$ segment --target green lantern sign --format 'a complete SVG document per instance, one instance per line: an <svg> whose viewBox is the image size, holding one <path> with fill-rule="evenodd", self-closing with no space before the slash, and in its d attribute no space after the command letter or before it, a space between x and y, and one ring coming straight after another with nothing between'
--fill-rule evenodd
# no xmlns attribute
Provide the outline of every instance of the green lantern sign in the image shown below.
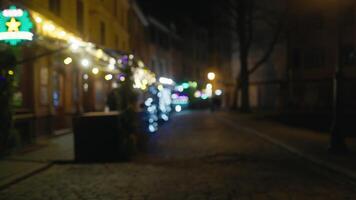
<svg viewBox="0 0 356 200"><path fill-rule="evenodd" d="M29 12L25 10L17 8L16 6L11 6L7 9L0 11L0 40L13 46L17 45L24 41L32 41L34 35L31 31L33 27L33 24L29 15Z"/></svg>

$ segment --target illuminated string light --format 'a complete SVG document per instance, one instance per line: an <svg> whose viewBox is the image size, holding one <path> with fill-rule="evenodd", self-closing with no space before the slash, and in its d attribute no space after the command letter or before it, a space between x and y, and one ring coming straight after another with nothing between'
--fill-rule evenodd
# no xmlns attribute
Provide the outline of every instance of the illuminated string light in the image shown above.
<svg viewBox="0 0 356 200"><path fill-rule="evenodd" d="M111 81L113 77L112 74L108 74L104 77L105 79L105 80L109 81L110 79Z"/></svg>
<svg viewBox="0 0 356 200"><path fill-rule="evenodd" d="M110 62L109 60L110 64L115 65L116 64L116 60L114 58L110 58Z"/></svg>
<svg viewBox="0 0 356 200"><path fill-rule="evenodd" d="M139 61L138 62L138 66L141 68L145 67L144 66L144 64L141 60Z"/></svg>
<svg viewBox="0 0 356 200"><path fill-rule="evenodd" d="M109 64L108 67L109 70L115 70L115 65Z"/></svg>
<svg viewBox="0 0 356 200"><path fill-rule="evenodd" d="M43 19L42 21L42 18L37 16L38 17L35 17L36 24L37 23L42 23Z"/></svg>
<svg viewBox="0 0 356 200"><path fill-rule="evenodd" d="M163 77L162 76L159 80L159 81L161 84L172 85L174 84L174 81L171 79Z"/></svg>
<svg viewBox="0 0 356 200"><path fill-rule="evenodd" d="M204 100L208 99L208 95L206 94L202 94L201 98Z"/></svg>
<svg viewBox="0 0 356 200"><path fill-rule="evenodd" d="M222 90L219 89L215 91L215 95L217 96L221 96L222 94Z"/></svg>
<svg viewBox="0 0 356 200"><path fill-rule="evenodd" d="M93 74L97 75L99 73L99 69L97 68L93 68L92 71Z"/></svg>
<svg viewBox="0 0 356 200"><path fill-rule="evenodd" d="M211 72L209 72L207 76L210 81L211 79L211 81L215 79L216 76L215 73Z"/></svg>
<svg viewBox="0 0 356 200"><path fill-rule="evenodd" d="M70 65L68 64L72 63L72 61L73 61L71 57L66 57L68 58L64 59L64 61L63 61L65 65Z"/></svg>
<svg viewBox="0 0 356 200"><path fill-rule="evenodd" d="M64 31L60 31L59 35L62 37L64 37L66 34L66 32Z"/></svg>
<svg viewBox="0 0 356 200"><path fill-rule="evenodd" d="M188 89L190 87L189 83L183 83L182 86L184 89Z"/></svg>
<svg viewBox="0 0 356 200"><path fill-rule="evenodd" d="M118 88L118 83L116 82L112 82L112 88L115 88L113 89Z"/></svg>
<svg viewBox="0 0 356 200"><path fill-rule="evenodd" d="M89 60L88 59L84 59L81 61L81 65L86 68L88 68L90 64Z"/></svg>
<svg viewBox="0 0 356 200"><path fill-rule="evenodd" d="M176 105L175 108L176 113L177 112L181 112L182 111L182 107L180 105Z"/></svg>
<svg viewBox="0 0 356 200"><path fill-rule="evenodd" d="M196 91L194 94L195 99L196 98L200 98L202 95L203 94L199 91Z"/></svg>
<svg viewBox="0 0 356 200"><path fill-rule="evenodd" d="M89 88L89 86L86 82L83 86L84 91L87 92Z"/></svg>

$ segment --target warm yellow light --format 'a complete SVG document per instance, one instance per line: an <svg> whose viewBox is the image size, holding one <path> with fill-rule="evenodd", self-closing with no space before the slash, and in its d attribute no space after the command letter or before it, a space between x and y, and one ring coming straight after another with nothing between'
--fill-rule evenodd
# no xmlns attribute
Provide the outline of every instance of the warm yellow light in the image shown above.
<svg viewBox="0 0 356 200"><path fill-rule="evenodd" d="M145 67L144 66L144 64L141 60L139 61L138 62L138 66L141 68Z"/></svg>
<svg viewBox="0 0 356 200"><path fill-rule="evenodd" d="M20 25L21 27L21 22L16 21L16 20L13 16L10 21L6 23L6 26L8 26L8 32L18 32L19 30Z"/></svg>
<svg viewBox="0 0 356 200"><path fill-rule="evenodd" d="M113 76L114 75L108 74L105 76L105 80L110 81L108 80L112 80Z"/></svg>
<svg viewBox="0 0 356 200"><path fill-rule="evenodd" d="M221 96L223 92L221 91L223 90L219 89L215 91L215 95L217 96Z"/></svg>
<svg viewBox="0 0 356 200"><path fill-rule="evenodd" d="M89 67L90 62L89 61L88 59L84 59L81 61L81 65L86 68Z"/></svg>
<svg viewBox="0 0 356 200"><path fill-rule="evenodd" d="M111 65L115 65L116 64L116 60L114 58L110 58L109 61L109 62Z"/></svg>
<svg viewBox="0 0 356 200"><path fill-rule="evenodd" d="M92 73L96 75L97 74L99 73L99 69L97 68L93 68L92 71Z"/></svg>
<svg viewBox="0 0 356 200"><path fill-rule="evenodd" d="M100 49L98 49L95 54L96 57L100 59L103 57L104 52Z"/></svg>
<svg viewBox="0 0 356 200"><path fill-rule="evenodd" d="M207 76L210 81L211 79L211 81L215 79L216 76L214 72L209 72Z"/></svg>
<svg viewBox="0 0 356 200"><path fill-rule="evenodd" d="M86 82L83 86L85 92L87 92L89 88L88 82L87 84Z"/></svg>
<svg viewBox="0 0 356 200"><path fill-rule="evenodd" d="M71 57L67 57L64 61L64 64L69 65L71 62L72 64L72 58Z"/></svg>
<svg viewBox="0 0 356 200"><path fill-rule="evenodd" d="M45 31L49 31L50 32L55 30L55 26L52 24L48 23L44 25L43 28Z"/></svg>
<svg viewBox="0 0 356 200"><path fill-rule="evenodd" d="M36 24L37 23L42 23L42 18L37 16L38 17L35 17Z"/></svg>
<svg viewBox="0 0 356 200"><path fill-rule="evenodd" d="M64 31L60 31L59 35L62 37L65 37L66 36L66 32Z"/></svg>
<svg viewBox="0 0 356 200"><path fill-rule="evenodd" d="M14 71L13 70L9 70L8 73L11 77L12 76L14 75Z"/></svg>
<svg viewBox="0 0 356 200"><path fill-rule="evenodd" d="M159 91L162 91L164 89L163 85L159 85L158 88Z"/></svg>

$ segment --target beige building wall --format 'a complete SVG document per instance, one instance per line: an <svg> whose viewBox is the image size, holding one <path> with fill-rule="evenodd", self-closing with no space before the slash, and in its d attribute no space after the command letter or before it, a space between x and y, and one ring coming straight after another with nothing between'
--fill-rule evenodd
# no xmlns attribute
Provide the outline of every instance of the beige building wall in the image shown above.
<svg viewBox="0 0 356 200"><path fill-rule="evenodd" d="M25 64L20 68L28 70L26 76L21 77L21 86L18 91L22 94L24 102L20 109L22 113L31 113L36 117L35 128L35 132L41 134L49 134L59 130L67 129L71 127L71 116L77 112L84 111L102 111L105 103L106 94L103 94L97 99L97 92L105 93L107 90L109 82L103 82L103 78L98 76L92 78L90 84L88 92L84 92L82 78L84 73L83 69L77 66L79 62L74 62L69 65L64 65L63 60L68 56L65 52L60 52L55 54L41 57ZM62 27L67 32L73 33L87 42L91 42L101 48L106 48L124 51L130 51L129 41L128 24L129 0L20 0L16 1L2 0L3 5L7 6L16 3L17 6L23 7L40 14L45 18L52 21L57 25ZM41 45L35 46L24 47L24 55L30 55L60 48L54 44L53 47L41 47ZM60 97L57 103L54 97L54 93L58 93ZM79 11L80 5L82 5L82 12ZM27 88L34 92L26 92Z"/></svg>
<svg viewBox="0 0 356 200"><path fill-rule="evenodd" d="M103 47L117 50L130 51L128 25L128 14L130 6L129 4L129 0L57 0L59 7L59 13L56 13L50 10L50 1L56 1L56 0L27 0L22 3L28 7L42 14L62 26L69 31L75 33L84 40ZM80 1L83 3L83 30L79 30L78 19L79 13L77 13L78 7L77 7ZM105 31L102 31L101 26L104 26ZM103 32L105 36L101 36Z"/></svg>

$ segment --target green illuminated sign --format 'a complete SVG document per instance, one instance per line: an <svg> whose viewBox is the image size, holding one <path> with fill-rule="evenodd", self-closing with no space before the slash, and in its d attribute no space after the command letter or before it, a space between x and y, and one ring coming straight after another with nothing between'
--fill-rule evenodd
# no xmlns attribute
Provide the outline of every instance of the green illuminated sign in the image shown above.
<svg viewBox="0 0 356 200"><path fill-rule="evenodd" d="M28 11L21 9L20 9L15 6L10 6L9 9L2 10L0 14L0 41L2 41L14 46L19 44L23 41L32 41L33 39L33 34L31 31L33 27L33 24L30 18L29 13Z"/></svg>

